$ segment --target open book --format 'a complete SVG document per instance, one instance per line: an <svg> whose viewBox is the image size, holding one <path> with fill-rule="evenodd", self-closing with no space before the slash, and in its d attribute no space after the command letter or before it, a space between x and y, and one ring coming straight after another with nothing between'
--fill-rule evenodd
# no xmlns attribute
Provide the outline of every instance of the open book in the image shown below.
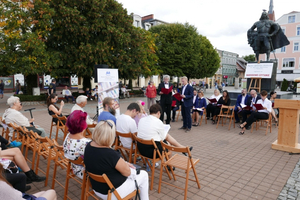
<svg viewBox="0 0 300 200"><path fill-rule="evenodd" d="M217 102L216 98L211 99L207 98L211 103L216 103Z"/></svg>
<svg viewBox="0 0 300 200"><path fill-rule="evenodd" d="M169 124L164 124L165 133L168 133L171 127Z"/></svg>
<svg viewBox="0 0 300 200"><path fill-rule="evenodd" d="M240 105L242 109L247 110L251 110L252 108L252 107L241 103Z"/></svg>
<svg viewBox="0 0 300 200"><path fill-rule="evenodd" d="M263 110L264 109L262 104L253 104L253 105L256 109L257 110Z"/></svg>
<svg viewBox="0 0 300 200"><path fill-rule="evenodd" d="M200 108L193 108L193 110L202 111L204 110Z"/></svg>

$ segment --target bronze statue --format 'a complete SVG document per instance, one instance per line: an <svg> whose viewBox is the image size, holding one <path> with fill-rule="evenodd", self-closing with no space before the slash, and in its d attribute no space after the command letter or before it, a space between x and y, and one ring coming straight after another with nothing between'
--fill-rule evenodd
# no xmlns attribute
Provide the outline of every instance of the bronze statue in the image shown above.
<svg viewBox="0 0 300 200"><path fill-rule="evenodd" d="M248 40L248 42L253 49L254 53L255 51L257 62L259 58L259 54L267 53L267 61L269 61L270 53L270 52L274 50L290 44L290 43L287 38L282 31L280 25L270 20L269 19L267 12L264 10L259 21L255 22L253 26L249 29L247 34Z"/></svg>

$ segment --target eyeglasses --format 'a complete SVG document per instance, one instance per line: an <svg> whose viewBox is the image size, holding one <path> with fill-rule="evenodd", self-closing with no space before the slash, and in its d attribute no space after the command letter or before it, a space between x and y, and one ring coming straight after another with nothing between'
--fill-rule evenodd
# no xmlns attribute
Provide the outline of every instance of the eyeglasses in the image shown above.
<svg viewBox="0 0 300 200"><path fill-rule="evenodd" d="M20 102L21 107L22 105L22 103Z"/></svg>
<svg viewBox="0 0 300 200"><path fill-rule="evenodd" d="M105 120L104 122L106 122L111 128L112 129L113 128L113 124L109 121Z"/></svg>

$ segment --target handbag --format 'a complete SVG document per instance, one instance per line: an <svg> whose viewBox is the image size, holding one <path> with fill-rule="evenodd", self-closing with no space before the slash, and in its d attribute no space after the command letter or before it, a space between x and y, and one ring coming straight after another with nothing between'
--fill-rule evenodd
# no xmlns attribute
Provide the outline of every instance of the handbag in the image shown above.
<svg viewBox="0 0 300 200"><path fill-rule="evenodd" d="M1 159L0 162L2 164L5 171L5 173L16 174L14 173L19 173L19 170L17 166L13 161L6 159Z"/></svg>

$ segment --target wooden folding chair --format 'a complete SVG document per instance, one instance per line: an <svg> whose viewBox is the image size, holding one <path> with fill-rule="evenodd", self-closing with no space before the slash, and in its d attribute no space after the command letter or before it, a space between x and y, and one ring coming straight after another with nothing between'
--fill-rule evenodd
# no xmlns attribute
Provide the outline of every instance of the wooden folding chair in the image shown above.
<svg viewBox="0 0 300 200"><path fill-rule="evenodd" d="M132 156L134 152L134 146L135 141L132 135L133 134L137 135L136 134L138 133L121 133L117 131L116 131L115 148L115 150L119 150L121 153L124 159L130 163L132 163ZM127 148L123 146L120 140L120 137L129 138L132 140L130 148ZM125 152L127 154L128 160L126 157Z"/></svg>
<svg viewBox="0 0 300 200"><path fill-rule="evenodd" d="M66 179L64 195L64 200L68 199L72 199L71 198L67 196L68 192L69 180L71 179L75 180L78 184L80 184L82 188L81 193L81 200L85 199L84 198L86 180L86 176L85 169L83 175L83 179L78 178L73 172L72 169L72 164L79 165L80 165L84 166L84 162L82 158L80 156L77 160L73 160L67 159L68 163L67 168Z"/></svg>
<svg viewBox="0 0 300 200"><path fill-rule="evenodd" d="M92 189L90 190L92 187L90 180L91 179L98 182L105 183L109 186L110 190L108 192L107 200L111 200L112 198L112 194L114 194L117 199L120 200L129 200L136 196L137 192L141 192L136 190L135 190L126 196L127 197L121 198L121 197L109 179L106 174L98 175L92 173L87 171L86 173L87 175L87 179L85 193L85 198L83 199L87 200L89 196L93 195L95 199L94 193Z"/></svg>
<svg viewBox="0 0 300 200"><path fill-rule="evenodd" d="M179 110L176 111L176 122L178 122L179 117L181 113L181 106L179 106Z"/></svg>
<svg viewBox="0 0 300 200"><path fill-rule="evenodd" d="M162 156L154 140L144 140L139 138L135 135L133 133L133 137L136 142L136 144L141 143L141 144L153 146L154 150L153 151L153 157L151 158L144 156L140 153L138 149L138 145L137 144L135 148L134 159L134 164L136 164L136 159L137 157L141 157L143 161L146 165L146 162L151 170L151 179L150 190L154 189L153 188L154 179L155 167L155 163L156 163L162 160ZM170 179L171 179L171 176L166 166L165 165L165 169ZM150 159L152 162L152 167L149 161ZM170 151L169 153L171 153ZM158 154L158 158L157 156Z"/></svg>
<svg viewBox="0 0 300 200"><path fill-rule="evenodd" d="M49 138L51 139L53 127L57 126L56 127L56 136L58 134L59 128L58 129L57 125L59 122L58 123L58 118L56 114L54 115L52 115L52 119L51 123L50 132ZM54 122L54 119L57 119L57 123Z"/></svg>
<svg viewBox="0 0 300 200"><path fill-rule="evenodd" d="M87 138L92 138L92 131L89 129L94 128L95 128L97 124L88 124L88 125L85 131L84 136Z"/></svg>
<svg viewBox="0 0 300 200"><path fill-rule="evenodd" d="M9 132L9 130L6 124L4 118L3 121L1 116L0 119L2 127L2 137L6 139L7 141L8 139L10 130Z"/></svg>
<svg viewBox="0 0 300 200"><path fill-rule="evenodd" d="M266 125L266 130L265 135L267 135L268 129L269 127L270 131L271 134L272 129L272 116L270 112L269 114L269 118L267 119L259 119L255 121L256 130L260 129L259 128L259 126L265 126L262 124L265 123ZM252 134L253 130L254 126L252 126L251 131ZM259 124L260 121L260 125Z"/></svg>
<svg viewBox="0 0 300 200"><path fill-rule="evenodd" d="M50 131L50 135L49 137L51 140L52 130L53 126L56 126L56 131L55 140L59 139L64 141L65 138L68 132L67 125L66 127L65 123L63 123L67 121L67 117L65 116L61 116L61 117L56 115L52 115L52 119ZM58 138L59 130L61 130L63 132L64 136L63 138ZM57 120L57 125L54 121L54 118L58 119Z"/></svg>
<svg viewBox="0 0 300 200"><path fill-rule="evenodd" d="M22 153L24 149L24 145L26 148L27 143L27 139L26 141L27 135L25 131L23 133L23 129L21 127L14 123L10 123L9 126L12 127L17 134L16 140L22 143L21 150Z"/></svg>
<svg viewBox="0 0 300 200"><path fill-rule="evenodd" d="M206 110L204 107L203 112L202 116L201 114L200 122L199 126L201 126L203 118L205 119L205 124L207 124Z"/></svg>
<svg viewBox="0 0 300 200"><path fill-rule="evenodd" d="M54 162L55 162L53 174L52 185L52 187L50 188L54 189L55 183L56 181L61 187L65 188L65 186L64 184L59 182L56 178L57 167L61 167L61 169L67 169L68 163L68 159L64 157L64 155L63 146L58 145L57 141L56 140L52 140L54 144L53 148L56 153L56 156Z"/></svg>
<svg viewBox="0 0 300 200"><path fill-rule="evenodd" d="M188 181L190 180L196 182L199 189L200 189L200 185L196 171L195 166L199 161L199 159L193 159L191 153L189 149L189 147L182 147L184 148L175 147L168 145L161 141L161 144L163 148L160 175L158 193L160 193L161 189L161 183L164 183L171 186L181 189L185 191L184 198L185 200L187 199ZM163 166L164 167L165 167L168 166L172 169L172 167L174 167L178 169L182 169L186 173L186 177L178 175L175 176L173 170L171 171L174 178L174 181L176 181L176 176L178 176L186 179L184 188L182 188L176 185L171 184L168 182L162 181ZM176 154L169 158L168 151L178 152L183 153L187 153L188 155L189 156L179 155L181 154ZM196 179L191 179L189 178L189 174L190 170L193 170L195 178Z"/></svg>
<svg viewBox="0 0 300 200"><path fill-rule="evenodd" d="M223 120L225 117L225 124L228 118L230 120L228 128L229 131L232 123L235 129L234 116L234 110L235 106L228 106L222 105L220 112L221 113L217 116L218 118L218 120L216 128L218 128L219 123L221 118L222 118L222 127L223 125Z"/></svg>

